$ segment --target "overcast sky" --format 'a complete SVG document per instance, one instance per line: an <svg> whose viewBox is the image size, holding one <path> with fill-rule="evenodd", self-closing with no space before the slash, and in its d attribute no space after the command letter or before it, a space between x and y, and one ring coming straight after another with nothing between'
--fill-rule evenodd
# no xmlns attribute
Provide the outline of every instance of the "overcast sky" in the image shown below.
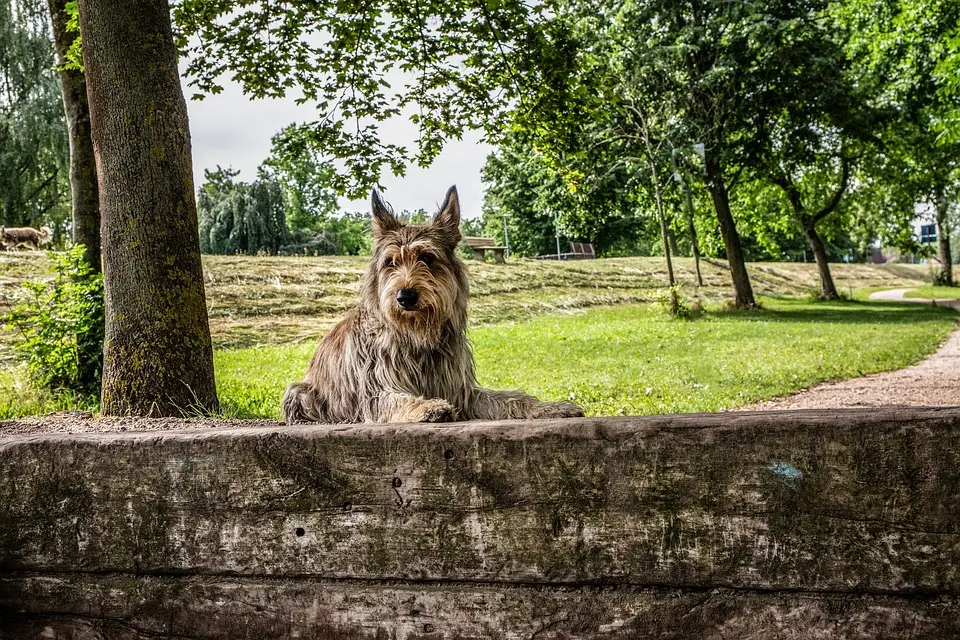
<svg viewBox="0 0 960 640"><path fill-rule="evenodd" d="M222 94L207 96L203 101L187 100L192 138L195 182L199 187L203 182L204 169L213 169L218 165L240 170L239 179L246 181L255 180L257 168L270 152L270 137L292 122L312 121L316 119L316 110L309 104L297 105L293 99L277 100L251 100L245 97L237 84L226 83ZM474 133L449 144L429 169L410 168L406 177L381 176L380 181L385 189L385 197L397 211L422 209L435 212L449 185L457 184L464 218L480 217L483 191L479 173L491 148L479 142L480 134ZM385 141L412 147L416 139L416 127L406 121L399 121L382 130L391 137ZM369 201L350 201L343 199L340 206L347 211L369 211ZM183 86L186 97L195 93L190 87Z"/></svg>

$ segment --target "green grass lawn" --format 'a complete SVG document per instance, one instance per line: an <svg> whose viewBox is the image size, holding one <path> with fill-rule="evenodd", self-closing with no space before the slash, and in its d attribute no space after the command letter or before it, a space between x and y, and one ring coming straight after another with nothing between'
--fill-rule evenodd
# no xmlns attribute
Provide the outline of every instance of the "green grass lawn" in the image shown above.
<svg viewBox="0 0 960 640"><path fill-rule="evenodd" d="M480 383L491 388L518 388L547 400L571 399L583 406L590 415L640 414L721 410L793 392L825 380L843 379L906 366L932 352L957 322L955 312L910 304L855 302L822 303L800 299L764 298L762 311L742 312L710 310L691 320L672 320L654 306L628 305L595 308L512 323L477 327L470 330ZM316 344L312 342L288 346L270 346L216 351L215 358L218 386L224 415L235 417L277 417L280 397L288 384L301 378ZM37 391L24 384L17 369L0 370L0 418L80 408L93 409L72 398Z"/></svg>
<svg viewBox="0 0 960 640"><path fill-rule="evenodd" d="M931 286L925 286L910 290L904 294L905 298L942 299L960 299L960 287Z"/></svg>
<svg viewBox="0 0 960 640"><path fill-rule="evenodd" d="M518 388L547 400L573 399L591 415L640 414L721 410L793 392L825 380L850 378L874 372L905 367L932 352L957 322L955 312L909 304L854 302L827 303L766 298L762 312L709 311L692 320L673 320L649 306L630 305L589 309L569 315L546 316L516 323L479 327L471 331L480 383L491 388ZM218 383L224 414L237 417L275 417L284 386L301 378L316 344L220 351L215 355Z"/></svg>

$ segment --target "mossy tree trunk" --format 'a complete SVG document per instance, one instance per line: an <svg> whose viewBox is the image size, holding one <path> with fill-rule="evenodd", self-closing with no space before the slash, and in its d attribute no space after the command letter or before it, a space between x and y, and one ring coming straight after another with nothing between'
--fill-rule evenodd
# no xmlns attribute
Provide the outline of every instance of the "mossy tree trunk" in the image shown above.
<svg viewBox="0 0 960 640"><path fill-rule="evenodd" d="M218 410L210 336L203 285L187 111L180 84L168 0L80 0L79 7L92 136L100 182L106 322L101 410L106 415L130 414L159 416Z"/></svg>
<svg viewBox="0 0 960 640"><path fill-rule="evenodd" d="M61 66L59 73L70 149L70 183L71 189L73 242L85 246L84 258L96 273L102 272L101 257L99 192L95 160L90 128L90 119L85 78L81 70L63 68L71 43L80 35L67 29L69 16L66 10L66 0L48 0L58 61ZM85 388L94 389L99 387L100 382L103 346L103 326L96 326L77 338L80 347L79 360L79 379Z"/></svg>

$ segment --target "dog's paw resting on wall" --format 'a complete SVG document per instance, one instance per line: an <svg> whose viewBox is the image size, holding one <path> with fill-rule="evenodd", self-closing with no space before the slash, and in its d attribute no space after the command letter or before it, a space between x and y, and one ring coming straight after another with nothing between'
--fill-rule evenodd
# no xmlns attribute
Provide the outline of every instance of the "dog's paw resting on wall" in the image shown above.
<svg viewBox="0 0 960 640"><path fill-rule="evenodd" d="M372 223L375 245L372 259L365 274L360 303L324 337L314 355L303 382L290 385L281 404L286 423L309 422L342 423L371 422L444 422L453 420L574 417L583 416L582 409L570 403L544 402L518 391L492 391L476 386L473 357L466 337L469 290L466 267L458 255L460 211L456 187L449 188L442 207L429 224L418 226L406 225L397 219L375 190L372 194Z"/></svg>

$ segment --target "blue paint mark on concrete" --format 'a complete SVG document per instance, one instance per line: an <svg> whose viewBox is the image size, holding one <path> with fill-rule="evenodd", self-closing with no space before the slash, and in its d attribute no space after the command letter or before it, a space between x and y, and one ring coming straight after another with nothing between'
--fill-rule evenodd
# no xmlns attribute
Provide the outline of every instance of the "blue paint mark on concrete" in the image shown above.
<svg viewBox="0 0 960 640"><path fill-rule="evenodd" d="M803 473L793 465L786 462L776 461L769 466L770 471L783 478L790 480L798 480L803 478Z"/></svg>

